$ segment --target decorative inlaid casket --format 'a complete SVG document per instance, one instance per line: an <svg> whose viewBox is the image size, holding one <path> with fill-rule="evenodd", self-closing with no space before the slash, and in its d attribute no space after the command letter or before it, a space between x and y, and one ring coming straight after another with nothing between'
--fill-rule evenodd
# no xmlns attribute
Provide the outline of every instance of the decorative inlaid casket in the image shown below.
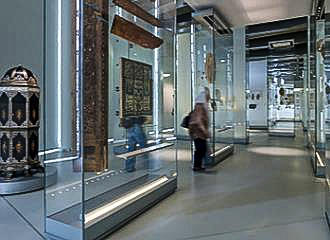
<svg viewBox="0 0 330 240"><path fill-rule="evenodd" d="M40 91L36 77L31 71L21 66L18 66L7 71L3 78L0 81L0 176L10 179L21 176L27 176L31 175L37 171L41 170L41 168L38 156L39 134L38 135L40 121L39 120L39 103Z"/></svg>

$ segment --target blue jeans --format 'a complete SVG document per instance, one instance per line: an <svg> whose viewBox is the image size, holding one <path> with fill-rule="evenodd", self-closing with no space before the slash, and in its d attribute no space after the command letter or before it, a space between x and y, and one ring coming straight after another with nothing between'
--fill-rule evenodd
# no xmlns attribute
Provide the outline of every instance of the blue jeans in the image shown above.
<svg viewBox="0 0 330 240"><path fill-rule="evenodd" d="M142 127L138 124L134 124L132 127L127 129L128 147L128 151L131 152L136 150L137 149L136 145L139 144L139 148L144 148L146 145L146 137L144 132L143 131ZM125 169L129 172L134 171L135 169L136 161L136 157L131 157L133 158L128 158L125 162Z"/></svg>

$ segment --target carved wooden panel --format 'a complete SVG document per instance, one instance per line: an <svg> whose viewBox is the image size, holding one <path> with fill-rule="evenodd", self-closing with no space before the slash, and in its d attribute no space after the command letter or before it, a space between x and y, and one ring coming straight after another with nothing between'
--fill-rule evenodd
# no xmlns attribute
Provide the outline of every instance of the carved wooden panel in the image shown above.
<svg viewBox="0 0 330 240"><path fill-rule="evenodd" d="M108 31L108 24L99 18L108 19L108 0L85 0L84 9L84 27L83 52L84 56L83 63L83 140L84 162L84 171L102 171L107 168L108 162L108 145L107 141L108 137ZM77 161L74 166L76 170L81 169Z"/></svg>
<svg viewBox="0 0 330 240"><path fill-rule="evenodd" d="M136 116L145 116L147 119L152 117L153 109L153 91L152 66L144 63L139 62L124 58L121 58L121 108L120 115L122 119L127 117Z"/></svg>
<svg viewBox="0 0 330 240"><path fill-rule="evenodd" d="M151 33L123 18L117 15L114 18L112 25L111 32L112 33L131 42L135 43L145 48L147 48L154 49L159 47L163 44L163 40L155 36Z"/></svg>
<svg viewBox="0 0 330 240"><path fill-rule="evenodd" d="M113 3L121 7L132 14L155 26L160 27L161 27L161 24L160 20L156 18L152 15L146 11L138 5L134 3L129 0L114 0Z"/></svg>

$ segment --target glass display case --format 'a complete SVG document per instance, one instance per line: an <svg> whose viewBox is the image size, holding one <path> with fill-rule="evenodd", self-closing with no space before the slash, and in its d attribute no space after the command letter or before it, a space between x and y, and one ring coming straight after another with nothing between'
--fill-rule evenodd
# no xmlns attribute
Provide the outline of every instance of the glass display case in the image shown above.
<svg viewBox="0 0 330 240"><path fill-rule="evenodd" d="M316 36L316 19L313 15L309 19L309 26L308 30L309 38L309 47L308 45L309 50L308 54L309 62L309 76L308 87L309 91L308 98L309 115L308 124L308 140L311 153L312 166L315 174L317 170L316 151L316 81Z"/></svg>
<svg viewBox="0 0 330 240"><path fill-rule="evenodd" d="M325 93L326 85L326 81L324 67L324 52L325 30L325 20L317 20L316 23L316 43L315 47L316 67L316 104L315 115L316 119L315 123L316 133L315 137L316 149L314 160L316 176L324 177L325 171L325 153L326 131L327 125L325 116L327 111L326 108L326 91Z"/></svg>
<svg viewBox="0 0 330 240"><path fill-rule="evenodd" d="M268 105L267 82L267 60L263 59L255 59L251 58L248 62L249 72L247 97L247 111L249 127L250 130L268 130L268 108L267 103Z"/></svg>
<svg viewBox="0 0 330 240"><path fill-rule="evenodd" d="M325 101L326 115L326 128L328 131L329 127L329 119L328 121L330 114L329 110L330 108L330 14L326 14L325 25L325 29L324 54L323 52L324 57L325 89L326 96ZM325 147L326 157L326 168L325 175L326 179L325 183L326 187L325 192L325 209L329 227L330 227L330 140L327 136L326 141Z"/></svg>
<svg viewBox="0 0 330 240"><path fill-rule="evenodd" d="M286 56L285 58L281 58L276 56L269 56L267 62L268 60L268 78L268 129L269 135L274 136L278 136L295 137L295 126L297 114L296 101L297 101L296 96L297 96L295 86L292 82L288 77L286 72L282 71L274 71L274 64L280 64L284 61L290 61L293 66L296 65L298 66L298 56ZM295 77L299 73L290 73L288 74L294 74Z"/></svg>
<svg viewBox="0 0 330 240"><path fill-rule="evenodd" d="M327 113L326 95L325 91L326 83L324 75L324 59L322 51L322 45L324 45L325 31L325 20L316 20L315 17L310 17L309 32L309 50L310 52L309 57L310 61L309 74L309 120L308 137L310 149L313 170L316 176L320 177L324 177L325 171L325 146L327 126L326 118Z"/></svg>
<svg viewBox="0 0 330 240"><path fill-rule="evenodd" d="M46 77L43 83L43 96L50 100L44 104L44 111L43 128L45 165L55 167L58 173L58 184L45 188L45 232L51 239L99 239L114 231L176 190L177 184L176 110L175 27L175 1L165 0L148 1L104 0L78 0L74 1L58 0L45 1L45 68ZM49 134L54 134L57 141L53 141Z"/></svg>
<svg viewBox="0 0 330 240"><path fill-rule="evenodd" d="M233 64L233 38L230 32L225 33L219 30L217 22L217 14L211 9L193 13L194 23L192 27L193 31L192 50L193 61L192 68L192 110L194 107L197 99L206 87L210 93L210 100L208 106L210 138L208 144L208 159L205 160L205 165L213 166L225 159L234 152L233 137L234 139L233 120L233 72L232 68ZM213 19L213 21L205 21L205 19Z"/></svg>

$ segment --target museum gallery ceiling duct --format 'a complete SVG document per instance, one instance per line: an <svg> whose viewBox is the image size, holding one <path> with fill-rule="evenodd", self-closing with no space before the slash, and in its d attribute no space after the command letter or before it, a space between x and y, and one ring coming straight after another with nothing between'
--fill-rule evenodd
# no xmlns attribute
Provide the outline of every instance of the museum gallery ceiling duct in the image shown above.
<svg viewBox="0 0 330 240"><path fill-rule="evenodd" d="M36 77L31 71L21 66L18 66L7 71L3 78L0 81L0 177L7 179L11 179L23 176L30 176L43 170L38 159L39 135L39 101L40 91Z"/></svg>

